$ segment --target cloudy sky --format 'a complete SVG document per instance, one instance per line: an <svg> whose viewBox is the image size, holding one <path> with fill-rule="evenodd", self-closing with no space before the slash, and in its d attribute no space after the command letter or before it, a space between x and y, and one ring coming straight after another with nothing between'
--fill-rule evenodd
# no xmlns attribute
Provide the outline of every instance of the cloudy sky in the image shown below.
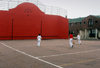
<svg viewBox="0 0 100 68"><path fill-rule="evenodd" d="M35 4L35 1L37 2L38 1L42 2L42 4L49 6L54 6L66 9L67 10L66 14L67 12L67 17L70 18L84 17L90 15L100 15L100 0L11 0L9 1L34 1ZM6 10L8 7L7 3L9 2L5 2L9 0L1 0L0 0L0 9ZM12 2L14 3L10 3L9 6L13 8L17 5L17 2ZM42 8L45 9L45 7Z"/></svg>
<svg viewBox="0 0 100 68"><path fill-rule="evenodd" d="M73 18L82 17L90 15L100 15L100 0L38 0L47 5L53 6L56 6L67 9L67 14L68 18Z"/></svg>

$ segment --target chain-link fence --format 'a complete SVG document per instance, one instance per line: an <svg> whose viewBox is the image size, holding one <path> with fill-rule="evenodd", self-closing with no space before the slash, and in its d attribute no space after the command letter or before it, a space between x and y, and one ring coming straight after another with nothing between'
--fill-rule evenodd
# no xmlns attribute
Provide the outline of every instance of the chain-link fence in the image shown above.
<svg viewBox="0 0 100 68"><path fill-rule="evenodd" d="M44 4L37 0L0 0L0 10L7 10L13 8L14 8L18 5L24 2L30 2L38 6L40 9L41 10L45 13L47 14L58 15L65 17L67 17L67 10L62 8L51 6L44 5Z"/></svg>

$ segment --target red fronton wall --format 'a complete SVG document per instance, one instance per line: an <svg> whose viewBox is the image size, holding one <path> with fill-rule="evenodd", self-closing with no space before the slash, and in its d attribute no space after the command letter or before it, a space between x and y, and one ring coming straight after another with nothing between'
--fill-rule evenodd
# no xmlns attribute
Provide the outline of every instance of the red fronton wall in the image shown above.
<svg viewBox="0 0 100 68"><path fill-rule="evenodd" d="M0 39L7 39L5 40L9 39L12 39L12 22L11 17L8 11L0 11Z"/></svg>
<svg viewBox="0 0 100 68"><path fill-rule="evenodd" d="M11 11L0 11L0 39L36 39L37 35L40 34L41 34L43 39L63 39L68 38L68 31L69 33L68 29L69 31L68 26L68 19L64 18L60 16L52 15L47 15L45 14L41 11L40 10L38 7L31 3L23 3L19 5L16 8L12 9L9 10Z"/></svg>
<svg viewBox="0 0 100 68"><path fill-rule="evenodd" d="M44 20L42 23L42 35L44 38L45 39L63 39L68 38L68 29L69 31L68 26L68 20L67 19L60 16L52 15L45 15Z"/></svg>
<svg viewBox="0 0 100 68"><path fill-rule="evenodd" d="M69 28L68 19L64 18L60 16L58 17L59 21L58 20L59 24L59 29L58 27L59 33L59 38L65 39L68 38Z"/></svg>
<svg viewBox="0 0 100 68"><path fill-rule="evenodd" d="M37 35L41 33L41 27L42 17L44 13L39 10L36 6L32 4L29 4L25 3L27 4L22 4L11 10L10 9L10 13L12 13L13 19L13 39L35 39Z"/></svg>
<svg viewBox="0 0 100 68"><path fill-rule="evenodd" d="M57 16L50 15L46 15L45 14L44 19L42 23L42 36L45 38L50 38L48 39L53 38L57 38L58 36L58 20Z"/></svg>

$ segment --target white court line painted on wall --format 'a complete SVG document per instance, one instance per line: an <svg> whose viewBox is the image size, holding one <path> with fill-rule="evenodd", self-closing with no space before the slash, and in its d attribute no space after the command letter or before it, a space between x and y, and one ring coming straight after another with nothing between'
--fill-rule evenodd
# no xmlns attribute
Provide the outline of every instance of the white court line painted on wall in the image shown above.
<svg viewBox="0 0 100 68"><path fill-rule="evenodd" d="M25 55L34 59L36 59L40 61L48 64L58 68L64 68L60 66L52 63L39 58L31 55L19 50L9 46L4 43L0 42L0 43L6 47L11 49L12 50Z"/></svg>

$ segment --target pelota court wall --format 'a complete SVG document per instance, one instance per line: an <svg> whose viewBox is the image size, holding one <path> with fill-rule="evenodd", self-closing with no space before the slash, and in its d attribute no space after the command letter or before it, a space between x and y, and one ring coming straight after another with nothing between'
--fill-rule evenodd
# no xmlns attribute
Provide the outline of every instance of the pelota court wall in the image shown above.
<svg viewBox="0 0 100 68"><path fill-rule="evenodd" d="M0 40L16 39L36 39L37 35L40 34L41 34L43 39L64 39L68 38L69 29L68 28L68 19L65 18L60 16L54 15L50 15L46 14L40 10L37 6L32 3L28 3L26 2L24 3L23 3L14 8L9 10L10 11L0 11Z"/></svg>

